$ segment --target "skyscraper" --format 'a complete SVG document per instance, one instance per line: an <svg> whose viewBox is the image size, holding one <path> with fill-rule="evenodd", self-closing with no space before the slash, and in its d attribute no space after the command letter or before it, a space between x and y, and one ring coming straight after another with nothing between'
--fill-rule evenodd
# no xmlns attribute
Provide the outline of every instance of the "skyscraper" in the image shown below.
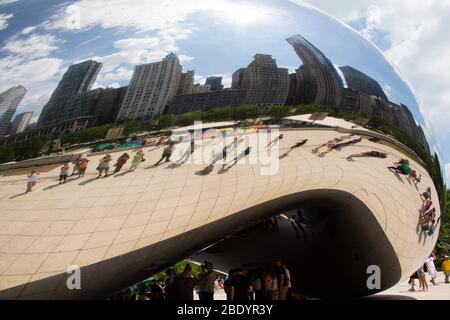
<svg viewBox="0 0 450 320"><path fill-rule="evenodd" d="M24 97L27 91L23 86L19 85L20 86L13 87L4 92L0 94L0 136L4 136L18 106Z"/></svg>
<svg viewBox="0 0 450 320"><path fill-rule="evenodd" d="M211 76L206 79L205 85L210 85L211 87L211 91L218 91L223 90L224 86L222 84L222 77L216 76Z"/></svg>
<svg viewBox="0 0 450 320"><path fill-rule="evenodd" d="M66 115L72 113L65 110L67 106L67 100L69 99L73 100L75 96L86 94L91 89L103 64L90 60L84 62L73 65L66 71L47 104L44 107L39 118L38 125L40 126L66 119Z"/></svg>
<svg viewBox="0 0 450 320"><path fill-rule="evenodd" d="M296 70L297 77L295 98L293 99L294 103L312 103L324 105L340 105L342 96L343 82L332 62L318 49L307 40L299 34L287 39L287 40L293 47L303 64L300 68Z"/></svg>
<svg viewBox="0 0 450 320"><path fill-rule="evenodd" d="M349 66L340 67L340 69L344 75L348 88L354 90L370 95L376 96L381 98L386 101L388 101L388 98L385 93L381 86L377 81L360 71Z"/></svg>
<svg viewBox="0 0 450 320"><path fill-rule="evenodd" d="M180 64L179 59L174 53L170 53L162 61L138 66L135 69L124 101L117 117L118 120L133 119L148 119L153 118L162 114L166 106L170 104L177 92L182 72L182 68Z"/></svg>
<svg viewBox="0 0 450 320"><path fill-rule="evenodd" d="M271 55L256 54L253 61L249 65L242 73L241 89L247 90L247 95L245 103L266 106L283 105L286 101L289 88L289 76L288 69L278 68L276 61Z"/></svg>
<svg viewBox="0 0 450 320"><path fill-rule="evenodd" d="M181 74L181 77L177 93L179 95L192 93L194 82L195 71L191 70Z"/></svg>
<svg viewBox="0 0 450 320"><path fill-rule="evenodd" d="M233 73L232 78L232 89L240 89L241 87L243 74L246 69L245 68L241 68L239 69Z"/></svg>
<svg viewBox="0 0 450 320"><path fill-rule="evenodd" d="M27 112L19 114L15 117L13 122L12 125L11 134L15 134L20 133L26 130L29 125L31 120L33 116L33 112Z"/></svg>

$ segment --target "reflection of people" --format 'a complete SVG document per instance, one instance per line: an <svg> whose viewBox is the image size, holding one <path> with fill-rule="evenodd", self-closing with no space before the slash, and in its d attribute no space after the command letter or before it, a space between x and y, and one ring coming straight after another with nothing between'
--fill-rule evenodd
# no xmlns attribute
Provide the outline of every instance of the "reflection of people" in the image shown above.
<svg viewBox="0 0 450 320"><path fill-rule="evenodd" d="M69 171L70 168L68 163L64 163L62 167L61 166L60 171L59 184L64 183L66 183L67 178Z"/></svg>
<svg viewBox="0 0 450 320"><path fill-rule="evenodd" d="M281 134L269 143L266 148L270 148L271 146L275 145L281 140L284 138L284 134Z"/></svg>
<svg viewBox="0 0 450 320"><path fill-rule="evenodd" d="M290 148L285 154L280 157L280 158L284 158L288 156L293 150L298 148L304 145L308 142L308 139L303 139L301 140L294 145L290 147Z"/></svg>
<svg viewBox="0 0 450 320"><path fill-rule="evenodd" d="M32 191L32 189L37 183L39 173L35 170L32 170L27 176L27 188L26 193L28 193Z"/></svg>
<svg viewBox="0 0 450 320"><path fill-rule="evenodd" d="M84 177L88 166L89 160L85 158L82 158L80 161L80 163L78 169L78 178Z"/></svg>
<svg viewBox="0 0 450 320"><path fill-rule="evenodd" d="M107 177L110 166L111 165L109 165L112 159L111 155L107 154L109 155L107 155L101 159L97 168L99 174L97 178L99 178L102 176L103 172L105 173L105 177Z"/></svg>
<svg viewBox="0 0 450 320"><path fill-rule="evenodd" d="M156 164L155 162L155 166L157 166L164 160L166 161L164 162L169 162L173 152L174 148L174 142L171 142L164 150L162 154L161 158Z"/></svg>
<svg viewBox="0 0 450 320"><path fill-rule="evenodd" d="M120 172L120 171L122 168L127 162L130 158L131 157L127 154L129 153L124 153L123 155L119 157L115 165L114 165L116 168L114 172L115 173Z"/></svg>
<svg viewBox="0 0 450 320"><path fill-rule="evenodd" d="M204 301L210 301L214 300L214 286L216 278L216 274L213 270L213 265L208 262L207 261L203 267L204 268L203 272L199 275L199 300Z"/></svg>
<svg viewBox="0 0 450 320"><path fill-rule="evenodd" d="M398 173L404 175L410 175L411 173L411 169L409 165L409 160L403 159L402 159L398 162L393 164L395 165L387 168L390 170L392 170L396 173Z"/></svg>
<svg viewBox="0 0 450 320"><path fill-rule="evenodd" d="M141 151L134 156L131 166L129 170L131 172L135 171L141 162L145 161L144 157L144 153Z"/></svg>
<svg viewBox="0 0 450 320"><path fill-rule="evenodd" d="M384 159L388 157L389 156L385 153L377 151L368 151L370 152L366 152L358 154L350 155L350 156L346 158L349 159L349 160L353 158L364 157L380 158Z"/></svg>

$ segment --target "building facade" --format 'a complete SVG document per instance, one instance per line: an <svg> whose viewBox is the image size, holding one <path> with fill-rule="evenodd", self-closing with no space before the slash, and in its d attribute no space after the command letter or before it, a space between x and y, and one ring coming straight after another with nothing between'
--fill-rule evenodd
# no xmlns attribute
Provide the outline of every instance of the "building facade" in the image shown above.
<svg viewBox="0 0 450 320"><path fill-rule="evenodd" d="M181 74L181 76L179 86L177 92L178 95L184 94L188 94L192 93L193 88L194 84L195 71L191 70Z"/></svg>
<svg viewBox="0 0 450 320"><path fill-rule="evenodd" d="M233 73L232 78L232 89L241 89L241 87L244 71L247 69L243 68L241 68L239 69Z"/></svg>
<svg viewBox="0 0 450 320"><path fill-rule="evenodd" d="M97 100L94 108L91 114L96 118L96 125L101 125L114 122L118 114L124 100L128 87L127 86L114 89L107 89L102 91L99 96Z"/></svg>
<svg viewBox="0 0 450 320"><path fill-rule="evenodd" d="M193 85L191 93L206 93L211 91L211 85L202 85L198 83Z"/></svg>
<svg viewBox="0 0 450 320"><path fill-rule="evenodd" d="M20 86L13 87L4 92L0 94L0 136L4 136L16 111L18 106L24 97L27 91L23 86L19 85Z"/></svg>
<svg viewBox="0 0 450 320"><path fill-rule="evenodd" d="M205 85L210 85L212 91L219 91L224 89L224 87L222 84L222 77L216 76L211 76L206 79Z"/></svg>
<svg viewBox="0 0 450 320"><path fill-rule="evenodd" d="M73 108L76 104L73 100L80 99L85 101L78 106L84 107L86 100L92 99L92 95L88 93L92 87L102 66L102 64L92 60L89 60L84 62L73 65L66 71L47 104L44 107L38 121L38 126L43 126L60 121L69 119L67 116L73 113L81 115L82 111L76 113L72 110L65 110L68 108Z"/></svg>
<svg viewBox="0 0 450 320"><path fill-rule="evenodd" d="M389 100L381 86L377 81L360 71L349 66L339 68L342 72L345 78L348 88L370 95L379 97L386 101Z"/></svg>
<svg viewBox="0 0 450 320"><path fill-rule="evenodd" d="M296 85L295 96L288 99L292 101L296 104L316 104L333 106L340 105L342 97L343 82L338 72L330 60L318 49L307 40L299 35L286 39L293 47L303 64L296 71L297 78Z"/></svg>
<svg viewBox="0 0 450 320"><path fill-rule="evenodd" d="M168 114L181 114L194 111L205 111L214 108L229 106L237 106L243 104L245 101L247 91L243 90L224 90L220 91L212 91L204 93L200 93L184 95L177 95L168 110Z"/></svg>
<svg viewBox="0 0 450 320"><path fill-rule="evenodd" d="M173 52L164 58L161 62L152 63L138 66L136 66L123 103L116 120L139 119L152 119L162 114L167 105L169 105L177 93L182 72L182 68L178 57Z"/></svg>
<svg viewBox="0 0 450 320"><path fill-rule="evenodd" d="M271 55L256 54L253 61L249 65L242 73L242 80L240 84L240 88L247 91L247 95L245 101L246 104L252 104L262 106L271 106L284 105L287 98L289 87L289 77L288 70L283 68L278 68L276 61Z"/></svg>
<svg viewBox="0 0 450 320"><path fill-rule="evenodd" d="M25 131L28 127L30 123L34 113L32 112L26 112L20 114L15 117L13 122L12 123L12 127L10 135L11 134L17 134Z"/></svg>

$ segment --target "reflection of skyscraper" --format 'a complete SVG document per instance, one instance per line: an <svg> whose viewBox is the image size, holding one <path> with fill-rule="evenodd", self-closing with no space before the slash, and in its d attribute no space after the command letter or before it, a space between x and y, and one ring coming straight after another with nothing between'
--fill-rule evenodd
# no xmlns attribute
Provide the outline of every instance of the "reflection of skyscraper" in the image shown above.
<svg viewBox="0 0 450 320"><path fill-rule="evenodd" d="M349 66L340 67L340 69L344 75L348 88L370 95L377 96L388 102L388 98L380 85L377 81L365 74Z"/></svg>
<svg viewBox="0 0 450 320"><path fill-rule="evenodd" d="M138 66L135 69L130 83L127 92L124 102L118 116L117 120L130 119L143 119L156 117L163 113L166 106L170 104L177 92L182 71L179 59L173 52L165 57L162 61Z"/></svg>
<svg viewBox="0 0 450 320"><path fill-rule="evenodd" d="M247 68L242 73L242 80L240 86L241 89L247 90L246 103L264 106L283 105L286 100L289 88L289 75L287 69L279 68L278 67L274 58L270 55L257 54Z"/></svg>
<svg viewBox="0 0 450 320"><path fill-rule="evenodd" d="M38 125L43 125L65 119L65 114L73 112L71 111L64 110L67 106L67 101L70 97L73 101L73 96L82 95L88 92L94 83L103 64L90 60L84 62L70 66L59 83L48 102L44 107L39 118Z"/></svg>
<svg viewBox="0 0 450 320"><path fill-rule="evenodd" d="M33 112L26 112L20 114L15 117L12 126L11 134L15 134L20 133L26 130L29 125L31 120L33 116Z"/></svg>
<svg viewBox="0 0 450 320"><path fill-rule="evenodd" d="M290 98L295 104L310 103L325 105L339 105L341 101L343 82L334 66L328 58L318 49L307 40L298 34L286 40L293 46L293 47L303 64L300 68L296 70L297 79L296 84L295 96Z"/></svg>
<svg viewBox="0 0 450 320"><path fill-rule="evenodd" d="M194 84L194 80L195 72L192 70L181 74L180 82L177 93L179 95L184 94L188 94L192 92Z"/></svg>
<svg viewBox="0 0 450 320"><path fill-rule="evenodd" d="M26 93L26 89L22 86L18 85L20 86L13 87L4 92L0 96L0 136L5 135L7 129L15 113L18 106L24 97Z"/></svg>
<svg viewBox="0 0 450 320"><path fill-rule="evenodd" d="M205 85L210 85L212 91L218 91L223 90L222 79L222 77L215 76L211 76L206 79Z"/></svg>
<svg viewBox="0 0 450 320"><path fill-rule="evenodd" d="M246 69L245 68L241 68L234 72L232 76L232 89L240 89L241 87L242 80L243 74Z"/></svg>

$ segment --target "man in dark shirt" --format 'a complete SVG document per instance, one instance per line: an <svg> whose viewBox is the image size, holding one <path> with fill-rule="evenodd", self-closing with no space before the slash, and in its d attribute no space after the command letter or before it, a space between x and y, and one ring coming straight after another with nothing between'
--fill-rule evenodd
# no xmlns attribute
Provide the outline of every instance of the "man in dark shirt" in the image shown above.
<svg viewBox="0 0 450 320"><path fill-rule="evenodd" d="M249 293L251 292L252 286L250 279L245 275L241 268L237 269L230 283L230 300L235 301L248 301L249 299Z"/></svg>
<svg viewBox="0 0 450 320"><path fill-rule="evenodd" d="M182 300L186 301L190 300L194 300L193 293L195 287L198 283L198 279L193 276L191 267L188 263L184 270L181 274L176 277L175 281L175 285L177 289L177 300Z"/></svg>
<svg viewBox="0 0 450 320"><path fill-rule="evenodd" d="M279 287L280 293L280 300L286 300L287 289L288 287L285 270L281 261L277 261L276 264L276 273Z"/></svg>

